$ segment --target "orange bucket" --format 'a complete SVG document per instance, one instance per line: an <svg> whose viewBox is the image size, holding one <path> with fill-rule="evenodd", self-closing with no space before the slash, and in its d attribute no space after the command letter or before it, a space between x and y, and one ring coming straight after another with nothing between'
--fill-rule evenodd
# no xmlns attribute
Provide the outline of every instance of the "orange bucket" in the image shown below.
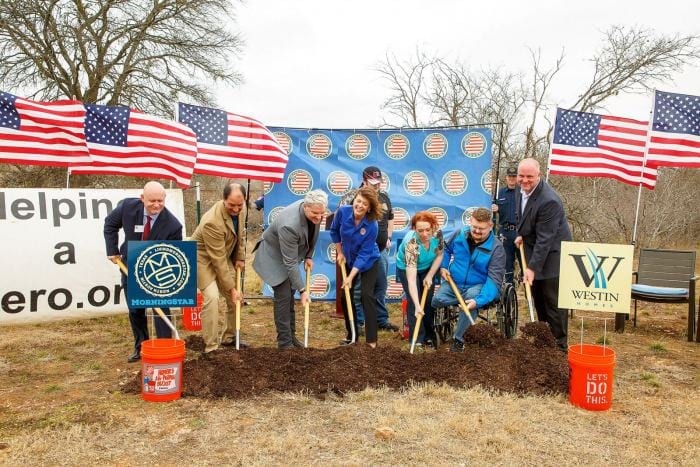
<svg viewBox="0 0 700 467"><path fill-rule="evenodd" d="M197 292L197 307L182 307L182 315L183 325L184 329L191 331L201 331L202 327L201 314L203 298L201 292Z"/></svg>
<svg viewBox="0 0 700 467"><path fill-rule="evenodd" d="M185 354L185 340L164 338L162 339L150 339L143 342L141 346L142 368L142 398L147 401L160 402L172 401L180 398L182 390L182 378L183 362Z"/></svg>
<svg viewBox="0 0 700 467"><path fill-rule="evenodd" d="M568 358L570 371L569 386L569 400L574 405L588 410L599 411L609 409L612 403L613 375L615 363L615 353L611 348L590 344L578 344L569 347Z"/></svg>

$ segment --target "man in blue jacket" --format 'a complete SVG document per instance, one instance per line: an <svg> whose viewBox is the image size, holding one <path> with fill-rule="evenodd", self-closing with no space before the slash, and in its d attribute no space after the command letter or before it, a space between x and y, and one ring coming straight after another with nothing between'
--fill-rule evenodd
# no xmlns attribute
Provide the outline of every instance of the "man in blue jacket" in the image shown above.
<svg viewBox="0 0 700 467"><path fill-rule="evenodd" d="M479 308L485 306L499 297L505 270L506 256L504 248L493 232L492 212L485 208L477 208L472 212L469 225L451 234L446 241L440 274L444 281L431 302L434 309L458 304L458 300L447 281L448 275L454 281L471 314L472 318L476 320ZM454 336L453 346L450 350L454 352L464 352L464 334L471 323L465 313L460 313Z"/></svg>

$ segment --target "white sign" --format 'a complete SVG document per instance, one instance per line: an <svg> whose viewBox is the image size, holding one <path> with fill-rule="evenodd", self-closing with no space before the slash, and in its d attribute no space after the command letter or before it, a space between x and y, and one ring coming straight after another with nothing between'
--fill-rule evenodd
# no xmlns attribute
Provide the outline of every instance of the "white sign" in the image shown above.
<svg viewBox="0 0 700 467"><path fill-rule="evenodd" d="M140 197L141 189L120 190L66 189L0 189L0 254L3 262L0 271L0 325L27 324L69 318L89 318L120 313L127 311L125 296L121 288L119 268L107 259L103 230L104 219L123 198ZM184 204L181 190L166 190L166 206L182 222L184 235ZM120 233L120 245L124 234Z"/></svg>

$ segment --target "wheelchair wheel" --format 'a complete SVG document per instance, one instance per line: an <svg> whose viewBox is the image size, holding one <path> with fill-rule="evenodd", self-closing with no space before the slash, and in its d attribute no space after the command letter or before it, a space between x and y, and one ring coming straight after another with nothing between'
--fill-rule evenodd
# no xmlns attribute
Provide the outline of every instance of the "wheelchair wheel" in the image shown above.
<svg viewBox="0 0 700 467"><path fill-rule="evenodd" d="M450 307L443 308L435 309L435 315L433 328L436 336L436 345L438 346L442 343L448 342L452 337L454 329L454 321L451 316Z"/></svg>
<svg viewBox="0 0 700 467"><path fill-rule="evenodd" d="M514 338L517 331L518 317L518 304L516 290L514 286L508 283L504 287L501 297L500 309L498 314L499 316L499 327L503 336L509 339Z"/></svg>

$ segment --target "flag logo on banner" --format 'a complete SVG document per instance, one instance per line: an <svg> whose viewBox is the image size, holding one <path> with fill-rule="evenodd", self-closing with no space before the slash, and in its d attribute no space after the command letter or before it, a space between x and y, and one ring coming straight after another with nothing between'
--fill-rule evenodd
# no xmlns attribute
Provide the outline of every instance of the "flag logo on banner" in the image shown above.
<svg viewBox="0 0 700 467"><path fill-rule="evenodd" d="M467 190L468 184L467 178L465 174L458 170L450 170L442 177L442 185L444 192L451 196L460 196Z"/></svg>
<svg viewBox="0 0 700 467"><path fill-rule="evenodd" d="M289 174L287 181L289 190L296 195L304 195L312 189L313 183L313 179L310 173L303 169L296 169Z"/></svg>
<svg viewBox="0 0 700 467"><path fill-rule="evenodd" d="M404 294L403 288L400 282L398 282L395 275L391 275L387 277L387 285L388 285L386 293L385 298L391 300L398 300L403 298Z"/></svg>
<svg viewBox="0 0 700 467"><path fill-rule="evenodd" d="M432 159L439 159L443 157L447 152L448 147L448 143L446 138L443 134L439 133L432 133L425 138L423 145L423 150L426 156Z"/></svg>
<svg viewBox="0 0 700 467"><path fill-rule="evenodd" d="M427 210L436 216L438 222L439 228L443 228L447 223L449 219L447 212L443 209L439 207L432 207Z"/></svg>
<svg viewBox="0 0 700 467"><path fill-rule="evenodd" d="M273 223L274 220L279 213L280 212L284 209L284 206L277 206L269 211L268 216L268 225Z"/></svg>
<svg viewBox="0 0 700 467"><path fill-rule="evenodd" d="M463 211L462 218L462 223L465 225L469 225L471 216L474 210L478 208L478 206L470 206L472 207L468 207Z"/></svg>
<svg viewBox="0 0 700 467"><path fill-rule="evenodd" d="M338 196L342 196L348 192L352 187L352 180L348 174L343 171L333 171L328 175L327 180L327 187L330 192L334 195Z"/></svg>
<svg viewBox="0 0 700 467"><path fill-rule="evenodd" d="M285 132L279 131L275 131L273 135L286 154L289 155L293 149L292 144L291 138Z"/></svg>
<svg viewBox="0 0 700 467"><path fill-rule="evenodd" d="M312 298L318 299L326 297L330 291L330 286L331 282L327 276L323 274L312 274L311 279L310 294Z"/></svg>
<svg viewBox="0 0 700 467"><path fill-rule="evenodd" d="M329 261L334 264L336 263L336 248L335 243L330 243L327 248L326 254Z"/></svg>
<svg viewBox="0 0 700 467"><path fill-rule="evenodd" d="M269 194L271 192L275 185L273 182L265 181L263 183L263 191L265 195Z"/></svg>
<svg viewBox="0 0 700 467"><path fill-rule="evenodd" d="M307 141L307 153L312 157L318 159L325 159L331 154L332 150L332 145L331 141L329 137L320 133L318 133L311 136Z"/></svg>
<svg viewBox="0 0 700 467"><path fill-rule="evenodd" d="M398 207L394 207L392 211L394 215L394 231L403 231L409 226L410 222L410 217L411 217L406 209Z"/></svg>
<svg viewBox="0 0 700 467"><path fill-rule="evenodd" d="M369 139L366 135L357 133L350 136L346 141L345 148L349 157L356 160L361 160L367 157L371 150L371 143Z"/></svg>
<svg viewBox="0 0 700 467"><path fill-rule="evenodd" d="M327 207L323 215L322 220L319 226L319 231L326 231L326 224L328 216L331 215L331 212Z"/></svg>
<svg viewBox="0 0 700 467"><path fill-rule="evenodd" d="M481 186L484 192L488 193L486 194L491 194L492 192L493 181L492 180L492 172L490 168L489 170L485 171L482 176L481 179Z"/></svg>
<svg viewBox="0 0 700 467"><path fill-rule="evenodd" d="M486 139L481 133L477 132L471 132L463 137L462 142L462 151L464 155L470 158L476 158L481 157L484 153L486 149Z"/></svg>
<svg viewBox="0 0 700 467"><path fill-rule="evenodd" d="M394 133L387 137L384 144L384 149L387 156L392 159L397 160L404 158L408 153L410 149L410 144L408 139L405 135L398 133Z"/></svg>
<svg viewBox="0 0 700 467"><path fill-rule="evenodd" d="M388 193L390 189L391 182L387 174L386 173L382 173L382 181L380 185L380 190Z"/></svg>
<svg viewBox="0 0 700 467"><path fill-rule="evenodd" d="M428 190L429 186L429 181L426 175L423 172L415 170L408 173L404 178L404 189L409 195L414 196L421 196L425 194Z"/></svg>

